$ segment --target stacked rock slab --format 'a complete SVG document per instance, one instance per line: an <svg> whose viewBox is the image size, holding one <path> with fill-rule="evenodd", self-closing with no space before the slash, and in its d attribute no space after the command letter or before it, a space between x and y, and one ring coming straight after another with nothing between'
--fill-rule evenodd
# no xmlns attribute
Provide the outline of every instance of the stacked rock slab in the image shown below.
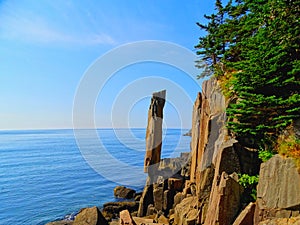
<svg viewBox="0 0 300 225"><path fill-rule="evenodd" d="M153 186L152 184L156 181L157 177L157 171L159 166L161 154L162 138L162 128L163 114L163 110L165 103L166 94L166 90L161 90L163 91L153 93L153 94L148 112L148 121L146 133L146 151L144 163L144 172L147 172L149 176L146 182L143 193L141 197L139 206L138 215L139 217L146 215L148 208L148 206L154 203L153 196Z"/></svg>
<svg viewBox="0 0 300 225"><path fill-rule="evenodd" d="M225 102L225 98L221 91L220 87L217 84L217 80L213 78L203 82L202 89L202 94L199 93L196 99L193 110L192 133L191 149L192 153L191 166L191 182L196 182L197 194L199 197L199 223L203 223L205 219L207 209L214 175L214 169L213 160L215 160L217 154L220 149L220 147L224 141L226 135L225 122L226 118L225 109L226 105Z"/></svg>
<svg viewBox="0 0 300 225"><path fill-rule="evenodd" d="M196 99L193 107L192 118L191 140L191 171L190 178L191 182L195 182L196 177L197 159L198 147L199 139L199 135L200 129L199 131L200 123L201 110L202 96L200 92L199 92Z"/></svg>
<svg viewBox="0 0 300 225"><path fill-rule="evenodd" d="M153 93L153 94L148 112L148 123L146 133L146 152L144 164L144 172L152 173L156 171L160 160L161 155L162 135L163 108L165 104L166 90L161 91Z"/></svg>

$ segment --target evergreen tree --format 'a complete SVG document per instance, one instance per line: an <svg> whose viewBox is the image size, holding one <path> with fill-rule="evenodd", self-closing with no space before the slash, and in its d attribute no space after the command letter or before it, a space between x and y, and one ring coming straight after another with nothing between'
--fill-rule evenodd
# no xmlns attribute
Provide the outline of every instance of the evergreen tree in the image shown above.
<svg viewBox="0 0 300 225"><path fill-rule="evenodd" d="M275 137L295 119L300 117L300 63L299 59L300 45L300 31L299 27L300 9L300 0L241 0L231 1L223 8L221 1L216 0L216 13L205 17L211 21L206 26L199 24L200 28L207 31L207 35L199 39L199 43L196 47L201 60L210 66L210 70L216 77L221 76L230 71L232 77L226 85L231 87L233 94L237 100L229 106L228 111L229 118L228 127L239 137L248 137L265 142ZM217 73L220 63L228 69L222 73Z"/></svg>

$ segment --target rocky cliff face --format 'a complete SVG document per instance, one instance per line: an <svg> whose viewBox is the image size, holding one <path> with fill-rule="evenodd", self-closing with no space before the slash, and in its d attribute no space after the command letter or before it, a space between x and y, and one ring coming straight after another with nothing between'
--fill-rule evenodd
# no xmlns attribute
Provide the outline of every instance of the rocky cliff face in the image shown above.
<svg viewBox="0 0 300 225"><path fill-rule="evenodd" d="M197 212L197 218L195 223L209 225L220 224L225 225L236 224L247 224L248 225L261 223L268 219L274 222L273 218L287 218L299 215L299 195L300 191L299 172L292 159L284 159L280 156L275 156L270 160L260 166L261 163L255 150L244 147L236 140L229 136L225 125L226 121L226 115L225 111L227 104L216 79L213 78L203 83L202 92L198 94L194 105L193 112L191 150L191 171L190 182L195 183L196 189L196 196L198 203L196 208ZM244 188L238 183L238 174L245 174L254 175L259 173L260 178L257 190L257 201L246 207ZM175 209L175 218L182 216L180 210L176 210L176 208L180 209L180 203ZM189 224L181 221L177 220L174 224ZM192 213L196 207L191 204Z"/></svg>
<svg viewBox="0 0 300 225"><path fill-rule="evenodd" d="M158 182L152 186L146 185L143 195L150 198L149 204L144 205L144 212L138 214L142 216L149 215L161 212L168 216L170 224L187 225L187 224L222 225L281 224L283 220L293 225L292 221L299 221L299 219L287 219L299 215L300 205L300 175L292 159L285 159L280 156L275 156L267 162L262 164L255 149L249 149L230 136L226 128L226 112L227 102L215 78L203 82L202 93L198 94L193 107L191 138L191 157L189 171L175 181L177 188L169 184L171 178ZM239 183L238 174L260 175L257 191L257 201L249 204L249 200L245 200L245 196L249 194Z"/></svg>

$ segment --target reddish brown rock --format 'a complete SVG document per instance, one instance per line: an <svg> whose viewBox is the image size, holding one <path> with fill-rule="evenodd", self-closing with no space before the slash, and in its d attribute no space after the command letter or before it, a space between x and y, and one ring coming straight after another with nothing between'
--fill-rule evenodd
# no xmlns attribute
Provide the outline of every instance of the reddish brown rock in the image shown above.
<svg viewBox="0 0 300 225"><path fill-rule="evenodd" d="M129 199L134 198L136 191L132 189L124 187L125 186L118 186L114 188L114 196L118 198L122 198Z"/></svg>
<svg viewBox="0 0 300 225"><path fill-rule="evenodd" d="M184 182L182 178L172 178L174 177L168 179L168 188L169 190L182 191L183 189Z"/></svg>
<svg viewBox="0 0 300 225"><path fill-rule="evenodd" d="M82 209L76 217L74 221L73 225L108 225L108 223L105 219L102 214L96 206L95 206L91 208L86 208Z"/></svg>

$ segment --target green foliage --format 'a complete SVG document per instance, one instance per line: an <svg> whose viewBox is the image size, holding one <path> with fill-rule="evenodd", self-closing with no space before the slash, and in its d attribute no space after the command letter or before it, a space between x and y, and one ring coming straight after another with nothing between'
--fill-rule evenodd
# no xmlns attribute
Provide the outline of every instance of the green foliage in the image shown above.
<svg viewBox="0 0 300 225"><path fill-rule="evenodd" d="M258 153L258 157L264 162L265 162L271 158L273 155L274 157L274 153L272 151L266 150L260 150Z"/></svg>
<svg viewBox="0 0 300 225"><path fill-rule="evenodd" d="M253 185L257 185L258 181L259 181L259 177L258 175L254 176L251 176L247 174L239 174L239 184L240 184L245 188L252 187Z"/></svg>
<svg viewBox="0 0 300 225"><path fill-rule="evenodd" d="M259 179L259 175L251 176L247 174L239 174L239 184L243 186L245 189L245 193L246 195L244 196L245 200L243 201L247 202L254 201L256 200L256 192L257 194L256 187L257 186Z"/></svg>
<svg viewBox="0 0 300 225"><path fill-rule="evenodd" d="M267 141L272 137L276 137L296 119L300 117L300 31L299 27L300 9L300 0L230 0L227 5L223 6L221 0L216 0L216 13L204 17L209 21L206 25L198 24L199 27L207 32L206 36L200 38L197 47L197 54L201 57L197 66L206 68L203 76L214 74L223 83L226 92L230 91L230 97L235 96L236 101L230 104L227 110L227 114L229 118L228 127L237 137L255 140L263 140L255 143L257 147L268 142L269 147L275 143ZM228 77L227 70L234 71ZM261 153L263 158L267 157L266 153Z"/></svg>

